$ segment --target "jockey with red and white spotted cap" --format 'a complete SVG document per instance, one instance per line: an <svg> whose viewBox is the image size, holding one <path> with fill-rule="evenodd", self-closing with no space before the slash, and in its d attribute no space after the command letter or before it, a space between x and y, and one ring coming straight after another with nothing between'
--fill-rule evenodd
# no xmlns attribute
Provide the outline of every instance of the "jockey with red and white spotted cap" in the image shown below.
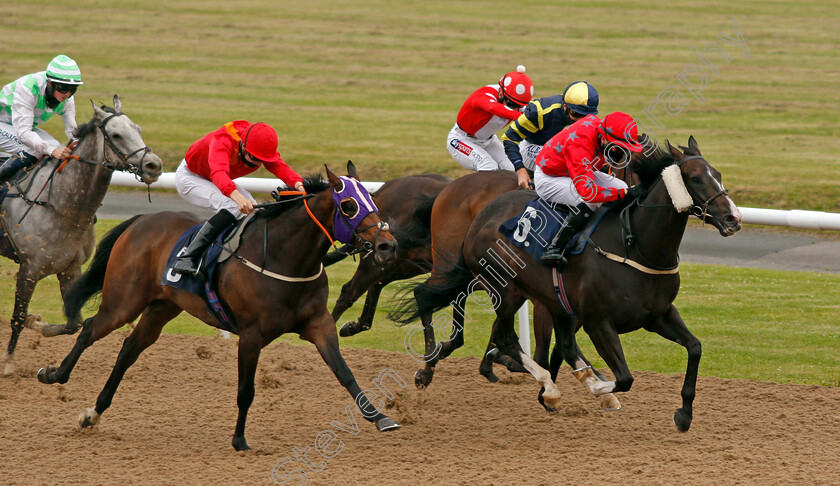
<svg viewBox="0 0 840 486"><path fill-rule="evenodd" d="M506 74L501 78L498 84L487 85L475 91L464 103L458 114L456 123L447 137L447 149L454 159L466 169L477 171L498 170L514 170L512 163L508 160L502 144L494 134L519 117L524 108L533 97L533 83L525 73L525 67L520 65L517 70Z"/></svg>
<svg viewBox="0 0 840 486"><path fill-rule="evenodd" d="M617 165L629 159L631 152L641 152L643 148L638 139L638 131L634 119L623 112L614 112L601 119L594 115L589 115L568 126L545 144L537 157L534 179L536 192L543 200L569 206L572 210L560 231L554 238L541 260L548 264L565 264L564 249L575 233L582 229L594 209L603 203L641 194L642 189L635 187L629 190L623 181L600 171L606 164Z"/></svg>

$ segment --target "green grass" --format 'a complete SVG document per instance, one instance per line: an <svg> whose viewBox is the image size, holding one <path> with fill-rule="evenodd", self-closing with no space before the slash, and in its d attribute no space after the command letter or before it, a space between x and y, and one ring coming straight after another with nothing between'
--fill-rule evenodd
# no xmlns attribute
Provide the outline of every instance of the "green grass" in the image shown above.
<svg viewBox="0 0 840 486"><path fill-rule="evenodd" d="M840 275L802 272L787 272L708 265L683 264L681 268L682 286L676 304L689 328L704 343L700 375L794 383L840 386L840 362L836 353L840 346L840 329L837 325L840 306L836 291L840 286ZM648 370L663 373L681 373L685 371L686 355L682 347L646 331L639 331L622 336L623 348L631 370ZM399 288L395 283L384 289L372 330L340 341L343 347L372 348L405 353L405 337L414 325L399 328L386 318L386 307ZM470 304L467 310L474 319L465 329L466 345L453 356L481 356L488 341L493 316ZM41 313L49 322L63 322L56 277L50 277L39 283L29 311ZM0 316L10 316L13 305L15 267L8 259L0 262L0 275L6 276L0 285ZM212 336L216 330L183 313L164 328L165 332ZM355 270L355 263L348 259L328 268L331 307L345 283ZM583 332L578 336L581 347L598 368L606 367ZM364 298L344 314L338 325L360 315ZM97 226L99 237L115 225L117 221L100 221ZM420 332L412 342L414 349L421 352L423 344ZM284 342L302 343L295 334L279 338ZM95 305L90 305L84 313L88 316L95 312Z"/></svg>
<svg viewBox="0 0 840 486"><path fill-rule="evenodd" d="M4 2L4 45L0 84L43 68L54 55L65 52L79 62L86 83L77 94L79 122L92 116L88 99L107 103L119 92L126 112L143 128L144 139L164 160L166 171L173 171L193 141L233 118L268 122L278 129L281 155L301 174L316 172L325 162L335 168L353 158L364 180L387 180L400 175L435 172L453 176L466 174L445 151L444 140L464 99L479 86L491 83L518 64L527 65L538 97L557 94L571 81L586 79L599 89L602 115L619 109L644 120L642 112L667 86L679 87L689 101L678 116L666 115L661 104L654 111L664 126L652 134L682 144L693 133L708 160L720 171L734 201L742 206L840 211L840 65L836 24L840 5L831 2L761 1L730 2L685 0L636 3L596 0L581 3L525 1L515 4L500 0L457 2L437 0L414 2L315 0L306 3L262 0L235 4L218 0L75 1L70 9L42 0ZM683 288L677 303L690 327L704 343L703 375L839 385L837 314L838 276L692 265L683 265ZM622 337L630 368L676 373L684 371L685 355L682 348L643 331ZM688 64L699 63L689 47L703 48L713 41L724 47L733 60L727 63L711 54L721 73L708 76L701 103L690 96L675 78ZM395 328L380 312L373 331L343 341L343 345L402 351L405 328ZM60 321L57 285L53 277L40 284L32 309ZM479 355L487 341L489 317L467 328L467 346L455 355ZM11 315L14 267L3 261L0 316ZM212 335L213 329L184 316L166 327L171 332ZM352 261L329 269L332 300L353 271ZM718 34L734 36L732 21L736 19L750 56L716 38ZM52 121L43 127L62 139L61 121ZM597 356L584 336L580 336L588 357ZM360 314L360 304L346 313L347 318ZM100 222L100 232L113 223Z"/></svg>
<svg viewBox="0 0 840 486"><path fill-rule="evenodd" d="M602 114L622 109L645 121L642 112L666 86L679 87L689 102L677 116L665 114L662 102L653 111L665 127L653 131L657 138L683 144L694 133L708 159L720 170L735 202L743 206L840 211L840 100L835 89L840 81L836 25L840 4L827 2L661 0L641 3L596 0L581 3L528 1L517 3L513 12L509 1L455 2L436 0L413 2L314 0L302 7L299 2L259 0L237 5L217 0L75 1L72 9L55 8L54 2L13 0L4 4L4 54L0 69L0 83L42 68L58 52L66 52L80 63L86 83L77 94L81 121L91 115L87 98L108 102L115 91L123 97L126 111L144 128L144 137L173 171L191 142L233 118L267 121L279 129L281 155L302 174L316 171L325 163L335 166L353 158L366 180L384 180L411 173L436 172L454 176L466 173L447 154L443 142L464 99L476 88L495 81L518 64L527 65L538 96L556 95L570 82L585 78L599 89ZM675 80L687 65L700 63L689 48L702 49L714 41L733 58L728 64L714 52L709 57L721 72L708 75L701 104ZM736 20L750 54L717 38L718 34L735 37L732 21ZM60 122L50 122L45 128L60 135Z"/></svg>

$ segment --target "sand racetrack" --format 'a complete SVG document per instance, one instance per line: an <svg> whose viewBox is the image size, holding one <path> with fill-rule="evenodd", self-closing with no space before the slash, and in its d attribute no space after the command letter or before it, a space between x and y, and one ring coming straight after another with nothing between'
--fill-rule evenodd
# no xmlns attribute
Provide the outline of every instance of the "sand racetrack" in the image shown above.
<svg viewBox="0 0 840 486"><path fill-rule="evenodd" d="M840 484L840 388L700 378L692 427L688 433L679 433L670 421L678 403L682 376L637 372L632 391L619 395L624 410L613 412L600 411L597 401L563 368L557 382L566 402L558 414L547 414L535 400L539 388L530 376L512 375L497 366L502 383L488 384L477 372L477 359L453 357L439 364L433 385L422 393L413 387L413 373L418 365L407 355L368 350L344 350L344 355L362 388L375 389L371 382L383 369L394 369L406 382L406 389L386 380L388 388L401 391L386 411L404 426L395 432L379 433L352 408L359 430L356 434L332 426L331 421L351 424L344 408L353 403L311 345L273 344L263 351L257 378L256 397L249 413L246 436L253 451L238 453L229 445L236 419L236 341L164 334L129 370L111 406L95 429L80 431L76 417L93 404L112 367L125 333L115 332L86 351L66 385L42 385L34 376L40 366L59 363L71 348L76 336L46 339L24 329L16 355L17 371L0 382L0 484L274 484L271 471L282 458L292 458L274 472L278 479L302 467L313 484ZM334 457L323 459L312 445L321 431L333 431L336 439L324 449ZM319 471L309 470L295 459L295 447L302 453L309 446L308 457ZM0 343L6 345L10 329L5 321L0 328ZM304 484L299 476L288 476L288 484Z"/></svg>

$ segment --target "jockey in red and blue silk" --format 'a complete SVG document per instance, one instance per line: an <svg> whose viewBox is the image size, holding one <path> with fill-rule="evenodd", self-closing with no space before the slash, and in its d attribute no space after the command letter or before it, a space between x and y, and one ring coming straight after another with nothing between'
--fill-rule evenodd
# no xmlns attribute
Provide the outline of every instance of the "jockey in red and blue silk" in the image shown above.
<svg viewBox="0 0 840 486"><path fill-rule="evenodd" d="M533 83L525 73L525 66L518 66L517 70L509 73L502 77L498 85L488 85L478 89L466 100L458 114L456 123L447 137L447 149L454 159L466 169L477 171L494 170L515 170L505 154L503 146L495 134L518 117L533 96Z"/></svg>
<svg viewBox="0 0 840 486"><path fill-rule="evenodd" d="M537 194L544 200L569 206L573 209L565 224L542 258L545 263L565 263L562 250L574 234L582 228L592 211L603 203L623 198L628 194L627 185L621 180L599 171L607 163L615 165L630 159L630 152L640 152L644 149L639 142L636 124L630 116L621 112L614 112L601 119L594 115L586 116L563 130L545 144L537 157L534 181Z"/></svg>

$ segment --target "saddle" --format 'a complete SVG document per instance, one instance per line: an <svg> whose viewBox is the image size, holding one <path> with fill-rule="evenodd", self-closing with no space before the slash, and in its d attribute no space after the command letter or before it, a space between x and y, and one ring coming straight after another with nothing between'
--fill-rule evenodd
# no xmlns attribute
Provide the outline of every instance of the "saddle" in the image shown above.
<svg viewBox="0 0 840 486"><path fill-rule="evenodd" d="M499 231L515 246L527 252L539 262L546 249L560 229L571 211L568 206L551 203L538 198L528 203L521 214L506 221L499 227ZM582 253L585 248L590 236L610 208L603 206L596 210L583 230L575 235L567 246L566 255L576 255Z"/></svg>
<svg viewBox="0 0 840 486"><path fill-rule="evenodd" d="M257 214L253 213L239 221L219 235L214 243L210 245L203 255L199 275L195 276L182 274L174 272L172 268L177 260L180 252L185 251L203 223L188 228L179 238L170 253L161 284L189 292L201 296L207 305L208 309L222 325L223 329L238 335L238 327L235 322L230 311L217 294L217 284L218 266L230 257L240 245L242 232Z"/></svg>

